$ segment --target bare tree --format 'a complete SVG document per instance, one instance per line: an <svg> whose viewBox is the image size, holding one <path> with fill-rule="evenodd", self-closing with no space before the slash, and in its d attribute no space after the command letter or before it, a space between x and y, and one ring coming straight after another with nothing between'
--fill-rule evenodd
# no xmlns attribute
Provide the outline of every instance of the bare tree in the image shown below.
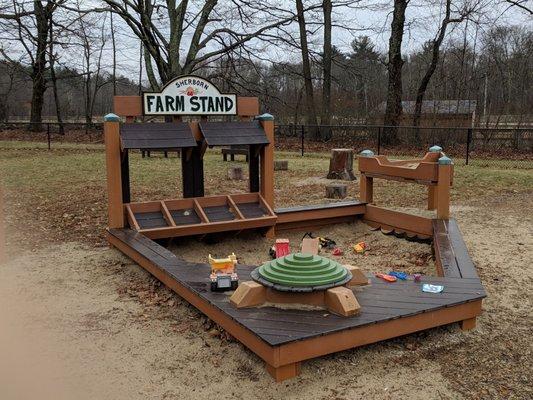
<svg viewBox="0 0 533 400"><path fill-rule="evenodd" d="M470 14L472 10L468 8L460 11L458 16L452 19L452 0L446 0L444 16L442 20L436 36L429 44L431 48L431 58L426 71L420 82L417 92L413 120L413 126L418 126L420 122L423 100L429 83L437 67L439 59L441 46L445 37L448 25L461 22Z"/></svg>
<svg viewBox="0 0 533 400"><path fill-rule="evenodd" d="M265 38L270 31L287 24L295 19L294 13L280 8L275 4L269 4L269 0L235 0L223 3L216 0L210 0L200 3L183 0L178 2L174 0L161 1L155 0L103 0L115 13L119 15L142 42L144 47L146 73L152 87L155 88L182 74L189 74L196 71L208 62L232 51L255 39Z"/></svg>
<svg viewBox="0 0 533 400"><path fill-rule="evenodd" d="M393 17L391 25L391 32L389 41L388 62L388 83L386 107L384 118L384 126L390 127L383 130L383 142L389 144L397 140L397 131L396 127L400 124L400 120L402 112L402 68L404 63L401 52L405 21L405 16L408 0L394 0L394 4Z"/></svg>
<svg viewBox="0 0 533 400"><path fill-rule="evenodd" d="M300 46L302 58L302 69L305 92L305 101L307 113L306 114L306 123L313 126L317 125L317 116L314 101L314 91L312 79L307 36L304 8L302 0L296 0L297 17L299 28L299 32ZM315 138L318 133L318 129L312 128L311 136Z"/></svg>
<svg viewBox="0 0 533 400"><path fill-rule="evenodd" d="M323 56L322 60L323 72L322 101L322 108L321 125L329 125L331 122L331 89L332 67L332 4L331 0L323 0L324 30ZM330 131L329 127L326 131L321 133L329 137Z"/></svg>

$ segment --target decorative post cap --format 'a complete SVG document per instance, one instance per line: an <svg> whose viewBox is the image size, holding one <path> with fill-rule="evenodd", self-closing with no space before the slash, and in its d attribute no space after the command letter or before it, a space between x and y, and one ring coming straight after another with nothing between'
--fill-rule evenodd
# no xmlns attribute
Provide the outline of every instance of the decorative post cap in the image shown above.
<svg viewBox="0 0 533 400"><path fill-rule="evenodd" d="M370 157L374 156L374 152L370 150L366 149L367 150L364 150L360 152L360 156L366 157Z"/></svg>
<svg viewBox="0 0 533 400"><path fill-rule="evenodd" d="M442 147L438 146L439 145L435 145L429 148L429 152L440 152L442 151Z"/></svg>
<svg viewBox="0 0 533 400"><path fill-rule="evenodd" d="M450 165L452 164L452 160L448 157L447 156L443 156L438 159L438 164L441 165Z"/></svg>
<svg viewBox="0 0 533 400"><path fill-rule="evenodd" d="M107 122L120 122L120 117L113 113L110 113L104 116L104 121Z"/></svg>
<svg viewBox="0 0 533 400"><path fill-rule="evenodd" d="M264 113L264 114L257 116L254 118L255 120L266 121L272 121L274 120L274 116L268 113Z"/></svg>

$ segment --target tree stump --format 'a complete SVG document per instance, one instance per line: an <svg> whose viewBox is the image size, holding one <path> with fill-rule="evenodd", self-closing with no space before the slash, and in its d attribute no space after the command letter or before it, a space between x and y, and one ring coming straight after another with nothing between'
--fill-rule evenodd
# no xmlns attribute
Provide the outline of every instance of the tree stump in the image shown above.
<svg viewBox="0 0 533 400"><path fill-rule="evenodd" d="M338 183L336 184L331 184L327 186L326 187L326 198L337 199L341 199L346 198L347 194L347 185Z"/></svg>
<svg viewBox="0 0 533 400"><path fill-rule="evenodd" d="M242 180L244 179L243 175L243 171L242 167L235 166L231 166L228 170L228 178L231 180Z"/></svg>
<svg viewBox="0 0 533 400"><path fill-rule="evenodd" d="M355 176L353 172L353 149L332 149L329 170L327 177L329 179L350 180L356 180Z"/></svg>
<svg viewBox="0 0 533 400"><path fill-rule="evenodd" d="M275 160L274 163L274 169L275 171L282 170L288 170L288 160Z"/></svg>

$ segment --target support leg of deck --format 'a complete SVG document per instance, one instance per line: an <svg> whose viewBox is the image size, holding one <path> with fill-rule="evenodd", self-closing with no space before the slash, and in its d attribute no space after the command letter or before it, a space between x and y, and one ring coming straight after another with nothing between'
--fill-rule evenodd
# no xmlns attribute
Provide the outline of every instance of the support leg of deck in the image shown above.
<svg viewBox="0 0 533 400"><path fill-rule="evenodd" d="M463 331L470 330L474 329L476 325L476 317L468 319L464 320L463 319L460 323L461 328Z"/></svg>
<svg viewBox="0 0 533 400"><path fill-rule="evenodd" d="M300 373L300 369L301 363L297 362L277 367L274 367L266 363L266 369L269 374L274 378L276 382L280 382L298 376Z"/></svg>

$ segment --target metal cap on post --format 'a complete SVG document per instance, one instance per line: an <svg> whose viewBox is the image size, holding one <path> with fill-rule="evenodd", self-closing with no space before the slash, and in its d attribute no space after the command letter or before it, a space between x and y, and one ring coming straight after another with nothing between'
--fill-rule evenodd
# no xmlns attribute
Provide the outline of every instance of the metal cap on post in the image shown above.
<svg viewBox="0 0 533 400"><path fill-rule="evenodd" d="M104 116L104 122L120 122L120 117L117 115L113 113L109 113Z"/></svg>
<svg viewBox="0 0 533 400"><path fill-rule="evenodd" d="M429 152L442 152L443 148L437 145L434 145L429 148Z"/></svg>
<svg viewBox="0 0 533 400"><path fill-rule="evenodd" d="M360 156L366 157L370 157L374 156L374 152L370 150L366 149L367 150L364 150L360 152Z"/></svg>
<svg viewBox="0 0 533 400"><path fill-rule="evenodd" d="M448 157L447 156L443 156L438 159L438 164L441 165L449 165L453 164L452 160Z"/></svg>
<svg viewBox="0 0 533 400"><path fill-rule="evenodd" d="M264 113L258 116L254 117L255 120L264 121L274 121L274 116L268 113Z"/></svg>

